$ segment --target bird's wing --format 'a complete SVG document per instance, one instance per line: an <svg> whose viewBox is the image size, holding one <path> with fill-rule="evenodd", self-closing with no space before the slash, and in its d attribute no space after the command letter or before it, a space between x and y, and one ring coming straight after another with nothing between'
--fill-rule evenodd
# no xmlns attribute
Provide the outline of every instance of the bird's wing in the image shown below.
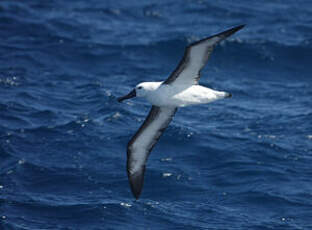
<svg viewBox="0 0 312 230"><path fill-rule="evenodd" d="M159 138L167 127L172 119L174 115L178 108L172 107L162 107L152 106L152 108L149 113L149 114L144 122L137 132L128 143L127 154L127 171L130 184L132 192L137 200L141 192L143 186L145 166L148 157L152 149L157 142Z"/></svg>
<svg viewBox="0 0 312 230"><path fill-rule="evenodd" d="M244 27L244 25L239 26L235 27L220 33L201 40L193 43L186 47L184 55L178 66L176 68L166 81L162 84L178 84L189 85L198 84L200 76L200 72L206 64L211 53L216 44Z"/></svg>

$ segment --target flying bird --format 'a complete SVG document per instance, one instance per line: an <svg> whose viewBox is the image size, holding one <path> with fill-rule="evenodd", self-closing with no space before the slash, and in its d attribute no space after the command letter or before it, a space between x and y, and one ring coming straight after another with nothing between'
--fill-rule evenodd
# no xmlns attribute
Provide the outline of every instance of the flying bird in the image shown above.
<svg viewBox="0 0 312 230"><path fill-rule="evenodd" d="M178 107L182 107L192 105L209 103L221 99L233 96L228 92L218 91L199 85L201 71L206 64L214 48L218 43L244 27L244 25L241 25L190 44L186 48L182 59L176 68L166 80L162 82L146 82L140 83L127 95L118 98L118 102L135 97L143 97L153 105L147 117L139 129L131 139L128 144L127 149L127 172L131 190L135 198L138 199L142 190L144 179L144 174L147 160L150 153L160 137L171 121L176 112Z"/></svg>

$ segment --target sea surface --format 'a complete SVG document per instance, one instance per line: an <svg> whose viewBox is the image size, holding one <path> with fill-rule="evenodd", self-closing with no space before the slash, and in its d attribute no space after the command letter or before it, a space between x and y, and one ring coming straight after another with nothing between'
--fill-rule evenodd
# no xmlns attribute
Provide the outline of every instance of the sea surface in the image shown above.
<svg viewBox="0 0 312 230"><path fill-rule="evenodd" d="M58 230L143 229L246 229L266 230L270 229L293 230L312 229L312 4L311 0L217 1L191 0L175 1L171 0L125 1L76 0L26 1L0 0L0 230L19 230L54 229ZM200 83L211 88L231 92L234 97L209 104L179 109L174 119L151 153L147 166L143 191L139 200L135 201L129 187L126 171L126 145L144 120L151 106L141 98L118 103L116 98L127 93L140 81L164 81L177 65L184 52L184 47L192 42L241 24L246 24L246 27L216 47L202 75Z"/></svg>

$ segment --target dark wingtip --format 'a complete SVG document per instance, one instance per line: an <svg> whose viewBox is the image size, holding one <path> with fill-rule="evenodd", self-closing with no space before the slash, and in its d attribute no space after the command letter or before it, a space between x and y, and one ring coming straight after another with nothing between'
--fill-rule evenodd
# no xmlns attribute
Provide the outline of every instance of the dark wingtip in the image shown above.
<svg viewBox="0 0 312 230"><path fill-rule="evenodd" d="M140 194L141 193L133 193L134 196L136 201L138 201Z"/></svg>
<svg viewBox="0 0 312 230"><path fill-rule="evenodd" d="M145 167L144 167L139 171L138 172L131 174L128 169L128 175L130 186L132 193L136 200L138 200L142 191L144 180L144 175Z"/></svg>
<svg viewBox="0 0 312 230"><path fill-rule="evenodd" d="M143 185L142 181L140 184L135 184L130 182L130 185L132 193L136 200L138 200L140 196L142 189Z"/></svg>
<svg viewBox="0 0 312 230"><path fill-rule="evenodd" d="M234 27L235 31L236 32L242 29L247 25L245 24L241 24L243 25L240 25L236 27Z"/></svg>
<svg viewBox="0 0 312 230"><path fill-rule="evenodd" d="M245 24L244 24L237 26L230 29L221 33L222 34L223 34L227 37L240 30L245 27Z"/></svg>
<svg viewBox="0 0 312 230"><path fill-rule="evenodd" d="M219 33L203 39L193 43L188 46L190 46L195 45L202 42L203 41L208 40L214 37L219 37L219 39L216 43L221 41L225 39L233 34L238 31L245 27L245 24L241 24L241 25L234 27L233 27L229 29Z"/></svg>
<svg viewBox="0 0 312 230"><path fill-rule="evenodd" d="M234 28L238 28L236 29L239 30L245 27L246 25L247 24L242 24Z"/></svg>

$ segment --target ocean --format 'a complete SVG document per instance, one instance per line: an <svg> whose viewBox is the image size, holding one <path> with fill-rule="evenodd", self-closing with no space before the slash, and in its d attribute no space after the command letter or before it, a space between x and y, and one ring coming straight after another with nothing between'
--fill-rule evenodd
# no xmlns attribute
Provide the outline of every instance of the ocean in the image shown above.
<svg viewBox="0 0 312 230"><path fill-rule="evenodd" d="M312 2L307 0L245 1L206 1L202 0L164 1L103 1L95 0L59 1L23 1L1 0L0 5L0 230L19 230L54 229L58 230L139 229L265 229L295 230L312 229L312 34ZM216 47L202 73L200 84L232 93L232 98L203 105L181 108L151 153L146 168L144 187L140 199L136 202L130 190L126 171L127 143L144 120L151 106L141 98L118 103L117 98L127 93L139 82L165 80L178 64L188 44L240 24L247 24L244 28Z"/></svg>

